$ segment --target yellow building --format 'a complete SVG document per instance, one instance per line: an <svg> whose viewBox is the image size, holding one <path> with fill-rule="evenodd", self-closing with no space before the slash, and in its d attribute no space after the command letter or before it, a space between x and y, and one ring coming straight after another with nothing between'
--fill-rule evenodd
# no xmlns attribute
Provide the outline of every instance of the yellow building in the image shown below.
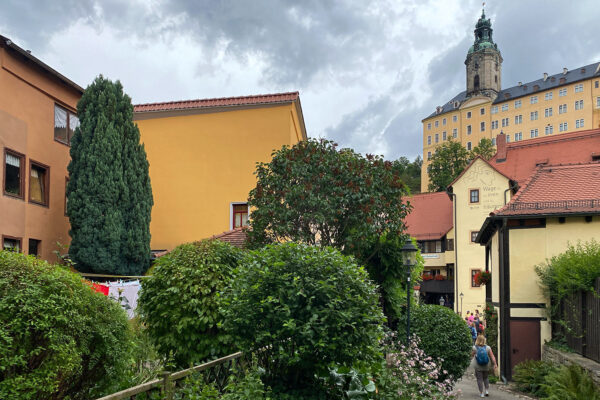
<svg viewBox="0 0 600 400"><path fill-rule="evenodd" d="M466 66L467 89L439 107L435 111L423 120L423 171L426 172L432 156L439 145L452 138L459 141L469 150L477 145L482 138L488 138L495 142L495 137L501 132L505 133L508 142L527 140L547 136L600 127L600 62L571 70L564 68L562 72L552 75L544 73L540 79L501 90L501 71L503 59L492 37L491 21L483 14L476 24L474 45L469 49L465 62ZM426 191L429 183L428 173L422 173L421 191Z"/></svg>
<svg viewBox="0 0 600 400"><path fill-rule="evenodd" d="M579 164L542 166L534 173L507 205L495 211L486 219L476 240L484 246L487 254L486 267L492 274L492 302L499 312L499 360L502 374L510 380L515 365L527 359L540 359L543 343L551 338L551 326L545 309L550 305L539 284L539 278L535 271L535 266L565 251L569 244L598 238L600 230L600 162Z"/></svg>
<svg viewBox="0 0 600 400"><path fill-rule="evenodd" d="M291 146L307 138L299 95L295 92L267 95L135 105L134 118L138 125L147 154L154 199L150 229L152 237L150 246L154 250L169 250L180 244L209 237L247 224L248 210L247 200L249 191L257 184L254 173L257 162L268 162L273 151L285 145Z"/></svg>

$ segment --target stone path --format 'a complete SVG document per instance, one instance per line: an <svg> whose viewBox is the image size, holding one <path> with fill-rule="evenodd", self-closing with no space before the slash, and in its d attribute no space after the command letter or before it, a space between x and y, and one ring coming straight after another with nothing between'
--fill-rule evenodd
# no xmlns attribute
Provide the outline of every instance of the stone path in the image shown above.
<svg viewBox="0 0 600 400"><path fill-rule="evenodd" d="M455 390L460 390L459 399L479 399L480 397L475 377L472 371L467 371L461 380L458 381L455 387ZM490 384L489 396L485 399L500 399L504 400L523 399L532 399L524 395L517 394L511 391L502 383Z"/></svg>

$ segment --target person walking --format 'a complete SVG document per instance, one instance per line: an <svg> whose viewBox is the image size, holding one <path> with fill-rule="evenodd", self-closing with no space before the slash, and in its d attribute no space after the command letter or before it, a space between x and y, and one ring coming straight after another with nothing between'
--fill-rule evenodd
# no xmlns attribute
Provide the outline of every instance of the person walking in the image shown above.
<svg viewBox="0 0 600 400"><path fill-rule="evenodd" d="M497 367L497 363L491 348L486 343L486 338L482 335L478 335L473 348L471 356L473 358L472 363L477 381L478 388L480 393L480 397L484 397L489 395L489 373L495 371Z"/></svg>

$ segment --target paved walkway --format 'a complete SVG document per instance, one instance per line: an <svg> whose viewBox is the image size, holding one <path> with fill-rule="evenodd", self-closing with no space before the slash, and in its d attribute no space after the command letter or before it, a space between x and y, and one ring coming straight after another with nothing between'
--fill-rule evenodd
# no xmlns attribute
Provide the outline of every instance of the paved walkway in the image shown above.
<svg viewBox="0 0 600 400"><path fill-rule="evenodd" d="M467 370L462 379L458 381L455 387L455 390L460 390L459 399L478 399L480 396L475 377L472 371ZM519 395L512 392L508 391L505 385L499 383L497 384L490 384L489 397L485 397L490 400L497 399L507 400L522 399L531 399L531 398L523 395Z"/></svg>

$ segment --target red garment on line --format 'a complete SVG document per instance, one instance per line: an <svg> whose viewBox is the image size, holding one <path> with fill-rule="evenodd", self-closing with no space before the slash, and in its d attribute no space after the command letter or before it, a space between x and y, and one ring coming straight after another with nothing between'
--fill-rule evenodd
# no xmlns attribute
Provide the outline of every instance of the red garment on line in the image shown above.
<svg viewBox="0 0 600 400"><path fill-rule="evenodd" d="M106 296L108 296L109 291L109 287L107 286L95 283L91 283L92 287L92 289L96 291L97 292L101 293Z"/></svg>

